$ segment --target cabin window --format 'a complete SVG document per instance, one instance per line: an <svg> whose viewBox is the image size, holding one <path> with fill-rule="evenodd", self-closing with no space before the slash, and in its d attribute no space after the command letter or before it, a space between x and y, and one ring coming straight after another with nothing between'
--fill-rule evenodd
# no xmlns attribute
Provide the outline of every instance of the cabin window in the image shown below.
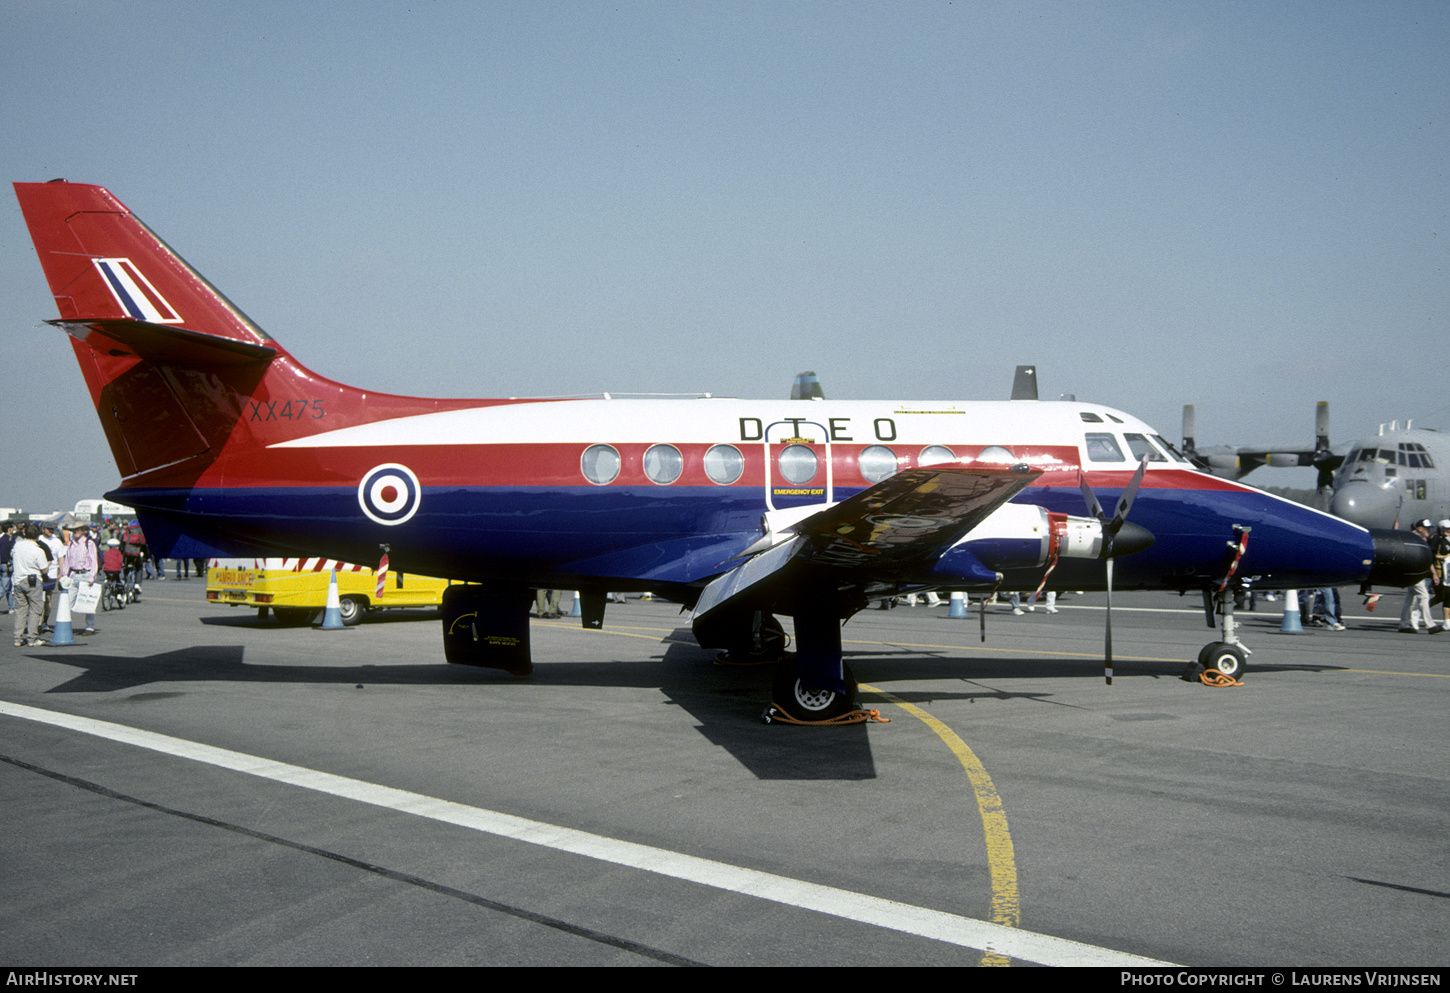
<svg viewBox="0 0 1450 993"><path fill-rule="evenodd" d="M1144 435L1136 433L1125 433L1124 437L1128 444L1133 456L1134 461L1140 461L1146 456L1150 461L1157 462L1167 461L1164 457L1147 439Z"/></svg>
<svg viewBox="0 0 1450 993"><path fill-rule="evenodd" d="M744 460L740 451L733 446L721 443L708 449L704 457L704 466L707 476L714 482L721 485L729 485L735 483L743 474Z"/></svg>
<svg viewBox="0 0 1450 993"><path fill-rule="evenodd" d="M1085 446L1088 460L1094 462L1122 462L1126 460L1114 436L1109 433L1088 432L1085 436Z"/></svg>
<svg viewBox="0 0 1450 993"><path fill-rule="evenodd" d="M860 471L863 477L872 483L877 483L895 474L898 468L897 456L889 447L873 445L862 450L858 462Z"/></svg>
<svg viewBox="0 0 1450 993"><path fill-rule="evenodd" d="M581 461L581 469L586 479L597 486L610 483L619 475L621 464L619 452L610 445L592 445L584 451Z"/></svg>
<svg viewBox="0 0 1450 993"><path fill-rule="evenodd" d="M922 466L957 461L955 454L949 449L943 446L932 445L922 450L918 460L918 465Z"/></svg>
<svg viewBox="0 0 1450 993"><path fill-rule="evenodd" d="M820 462L814 451L803 445L790 445L781 451L778 461L781 476L788 482L796 485L807 483L815 477Z"/></svg>
<svg viewBox="0 0 1450 993"><path fill-rule="evenodd" d="M1016 462L1016 458L1010 450L1001 446L989 446L981 451L977 457L977 462L992 464L1012 464Z"/></svg>
<svg viewBox="0 0 1450 993"><path fill-rule="evenodd" d="M644 457L644 467L647 477L656 484L666 485L675 482L681 475L683 468L683 458L679 450L673 446L665 444L657 444L646 450Z"/></svg>

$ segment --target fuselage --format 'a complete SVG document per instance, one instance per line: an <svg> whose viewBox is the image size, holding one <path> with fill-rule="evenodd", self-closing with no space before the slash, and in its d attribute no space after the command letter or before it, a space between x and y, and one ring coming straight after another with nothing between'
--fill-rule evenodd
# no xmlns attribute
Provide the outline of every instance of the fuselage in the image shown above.
<svg viewBox="0 0 1450 993"><path fill-rule="evenodd" d="M1336 474L1330 510L1335 515L1366 527L1387 528L1408 528L1414 521L1427 518L1436 522L1450 517L1450 438L1435 431L1423 429L1385 430L1378 435L1355 443Z"/></svg>
<svg viewBox="0 0 1450 993"><path fill-rule="evenodd" d="M1365 528L1192 468L1149 425L1118 410L1077 402L770 401L704 398L692 400L584 400L497 403L380 419L326 431L327 418L299 418L294 437L222 453L185 488L137 484L114 492L116 498L170 520L183 532L211 531L217 550L262 548L370 562L387 543L395 567L460 579L519 578L536 585L599 582L618 588L695 587L732 567L734 558L760 538L765 514L842 501L902 469L945 462L1025 464L1043 473L1013 500L1061 514L1085 515L1083 477L1110 508L1143 456L1150 460L1130 520L1153 533L1152 547L1119 560L1114 584L1120 588L1195 589L1225 576L1236 525L1252 531L1238 575L1275 587L1360 581L1369 572L1375 549ZM1101 587L1101 564L1064 562L1052 575L1054 587ZM1041 570L1007 574L1003 588L1036 588Z"/></svg>

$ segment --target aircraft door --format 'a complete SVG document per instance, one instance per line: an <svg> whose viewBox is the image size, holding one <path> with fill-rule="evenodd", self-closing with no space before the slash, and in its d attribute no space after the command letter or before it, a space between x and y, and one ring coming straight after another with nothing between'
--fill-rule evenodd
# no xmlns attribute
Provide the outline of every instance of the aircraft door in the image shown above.
<svg viewBox="0 0 1450 993"><path fill-rule="evenodd" d="M765 466L765 497L768 510L778 510L834 502L832 455L829 435L823 425L801 419L791 419L770 424L764 431Z"/></svg>

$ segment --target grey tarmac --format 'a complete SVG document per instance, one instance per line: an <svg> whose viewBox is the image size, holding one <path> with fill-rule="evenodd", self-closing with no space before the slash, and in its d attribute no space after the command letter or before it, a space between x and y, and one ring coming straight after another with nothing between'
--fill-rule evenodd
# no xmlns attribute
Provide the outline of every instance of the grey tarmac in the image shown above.
<svg viewBox="0 0 1450 993"><path fill-rule="evenodd" d="M1184 965L1444 966L1450 957L1450 743L1450 635L1397 634L1398 594L1369 613L1346 591L1346 631L1281 635L1277 602L1239 615L1252 656L1244 687L1212 689L1178 678L1211 634L1195 599L1147 592L1114 596L1115 685L1102 681L1102 595L1064 596L1056 616L989 607L984 645L977 617L948 619L946 606L863 611L843 630L848 660L887 723L808 729L759 723L771 691L768 671L721 667L688 636L688 617L662 600L610 604L602 633L568 620L534 621L532 678L443 665L436 614L387 611L339 633L257 623L252 612L205 604L201 581L148 583L142 603L97 616L98 633L66 648L0 648L0 702L95 721L486 812L773 880L790 880L968 922L1003 918L1003 876L962 758L903 700L959 737L990 777L1009 831L1016 932ZM5 887L0 959L30 965L1025 965L1022 959L551 847L22 716L0 715L0 857Z"/></svg>

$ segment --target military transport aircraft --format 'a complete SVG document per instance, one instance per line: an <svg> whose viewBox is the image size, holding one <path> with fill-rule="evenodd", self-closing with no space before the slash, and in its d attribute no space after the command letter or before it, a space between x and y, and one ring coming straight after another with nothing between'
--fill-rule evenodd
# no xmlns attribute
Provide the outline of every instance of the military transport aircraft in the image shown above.
<svg viewBox="0 0 1450 993"><path fill-rule="evenodd" d="M1435 521L1450 518L1450 437L1433 430L1413 427L1413 422L1382 424L1377 435L1345 445L1330 446L1328 402L1317 404L1314 445L1242 446L1195 447L1193 405L1185 405L1183 413L1183 453L1203 469L1224 478L1239 479L1260 466L1312 466L1318 469L1317 489L1320 507L1341 518L1368 528L1408 528L1413 521L1427 518Z"/></svg>
<svg viewBox="0 0 1450 993"><path fill-rule="evenodd" d="M797 720L822 720L852 708L855 685L842 660L840 624L873 598L918 590L1033 590L1049 575L1054 588L1207 590L1219 604L1224 633L1200 657L1226 672L1242 669L1246 652L1233 633L1232 592L1247 577L1260 589L1364 582L1406 585L1428 571L1429 548L1415 536L1369 530L1192 468L1145 422L1092 403L912 401L422 399L351 389L308 370L210 285L105 188L59 181L14 185L55 303L123 479L110 498L134 508L159 555L185 536L224 556L315 556L362 563L387 550L392 568L457 580L443 601L445 659L522 673L531 669L528 620L531 587L578 589L586 624L600 624L607 591L649 590L690 607L697 640L739 656L778 658L774 700ZM778 614L794 617L797 653L785 653Z"/></svg>

